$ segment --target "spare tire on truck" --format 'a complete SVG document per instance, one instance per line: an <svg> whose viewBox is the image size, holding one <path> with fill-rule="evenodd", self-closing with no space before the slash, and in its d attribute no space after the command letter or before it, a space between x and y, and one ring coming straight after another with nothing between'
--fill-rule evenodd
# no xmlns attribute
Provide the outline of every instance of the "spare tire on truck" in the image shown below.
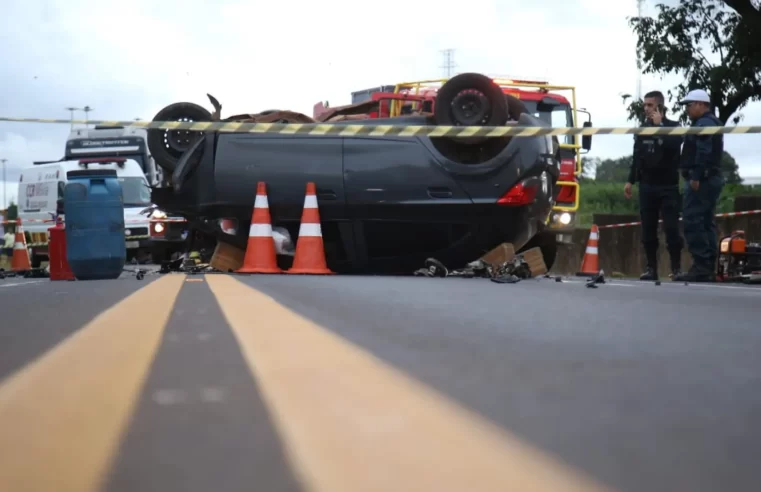
<svg viewBox="0 0 761 492"><path fill-rule="evenodd" d="M157 165L170 173L174 172L180 158L186 150L192 147L197 140L203 137L204 132L181 130L148 129L148 148ZM198 122L211 121L211 113L203 107L194 103L186 102L178 102L165 107L155 115L152 121L169 121Z"/></svg>
<svg viewBox="0 0 761 492"><path fill-rule="evenodd" d="M508 99L500 86L487 76L477 73L463 73L451 78L438 90L435 101L433 118L436 125L455 126L503 126L511 115L508 105ZM445 156L453 161L465 164L476 164L489 160L501 152L510 143L510 137L433 137L431 140L435 148Z"/></svg>

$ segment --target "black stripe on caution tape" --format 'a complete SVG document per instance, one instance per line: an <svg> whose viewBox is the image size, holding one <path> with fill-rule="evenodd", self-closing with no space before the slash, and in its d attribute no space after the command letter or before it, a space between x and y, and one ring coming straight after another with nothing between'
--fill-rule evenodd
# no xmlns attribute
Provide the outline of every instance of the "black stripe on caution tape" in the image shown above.
<svg viewBox="0 0 761 492"><path fill-rule="evenodd" d="M219 122L140 121L110 121L16 118L0 117L0 121L26 123L91 124L95 125L133 127L149 129L177 130L207 132L226 132L356 137L363 136L388 136L411 137L421 136L436 137L483 137L492 138L512 136L521 137L560 135L671 135L756 134L761 133L761 126L672 127L594 128L563 128L507 126L478 126L472 127L456 126L372 125L323 123L303 124Z"/></svg>

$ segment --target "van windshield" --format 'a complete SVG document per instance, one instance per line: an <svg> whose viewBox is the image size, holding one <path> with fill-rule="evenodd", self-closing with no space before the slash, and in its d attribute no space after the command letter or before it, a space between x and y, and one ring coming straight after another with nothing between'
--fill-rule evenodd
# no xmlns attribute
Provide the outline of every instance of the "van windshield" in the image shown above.
<svg viewBox="0 0 761 492"><path fill-rule="evenodd" d="M150 189L144 179L140 177L124 177L118 179L122 188L122 194L124 206L146 206L151 204L151 194Z"/></svg>

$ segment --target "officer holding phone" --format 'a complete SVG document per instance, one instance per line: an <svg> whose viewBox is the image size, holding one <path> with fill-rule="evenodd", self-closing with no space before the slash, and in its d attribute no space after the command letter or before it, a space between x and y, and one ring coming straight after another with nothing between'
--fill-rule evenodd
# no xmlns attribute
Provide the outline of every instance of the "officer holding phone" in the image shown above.
<svg viewBox="0 0 761 492"><path fill-rule="evenodd" d="M642 241L646 262L646 271L641 275L640 280L658 280L658 223L662 214L670 262L672 279L681 275L681 254L683 243L679 228L679 217L681 205L681 198L679 190L679 166L682 140L682 136L658 135L635 135L633 157L628 179L623 192L627 199L632 198L632 185L639 182L639 200L642 229ZM679 123L665 117L664 96L660 91L653 91L646 94L643 100L646 120L643 126L678 127Z"/></svg>

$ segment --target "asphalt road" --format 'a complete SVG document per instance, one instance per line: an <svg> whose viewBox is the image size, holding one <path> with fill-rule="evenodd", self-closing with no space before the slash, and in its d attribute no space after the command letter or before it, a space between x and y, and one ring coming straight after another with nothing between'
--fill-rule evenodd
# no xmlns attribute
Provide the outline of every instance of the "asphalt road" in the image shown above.
<svg viewBox="0 0 761 492"><path fill-rule="evenodd" d="M581 279L537 279L504 285L478 279L186 275L172 275L93 282L5 279L0 284L0 490L49 491L291 491L488 490L761 491L761 288L613 281L588 290Z"/></svg>

